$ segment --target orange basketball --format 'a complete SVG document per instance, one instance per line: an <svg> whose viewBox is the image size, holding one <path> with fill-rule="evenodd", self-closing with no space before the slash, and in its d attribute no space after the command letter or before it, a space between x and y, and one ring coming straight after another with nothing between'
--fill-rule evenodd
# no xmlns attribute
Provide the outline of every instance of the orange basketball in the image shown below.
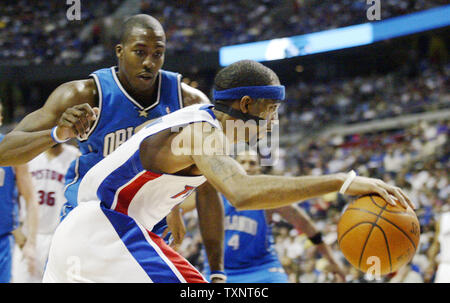
<svg viewBox="0 0 450 303"><path fill-rule="evenodd" d="M382 197L373 194L361 197L349 204L342 215L338 224L338 242L341 250L345 257L353 266L366 273L385 275L386 274L397 271L401 267L410 262L414 255L418 246L420 234L420 225L417 216L413 210L404 208L400 205L392 206L385 201Z"/></svg>

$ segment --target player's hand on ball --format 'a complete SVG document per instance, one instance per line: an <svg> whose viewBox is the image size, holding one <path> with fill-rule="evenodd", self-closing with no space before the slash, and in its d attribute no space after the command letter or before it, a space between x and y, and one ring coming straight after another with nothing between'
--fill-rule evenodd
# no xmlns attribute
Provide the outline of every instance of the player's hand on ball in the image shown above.
<svg viewBox="0 0 450 303"><path fill-rule="evenodd" d="M350 185L345 193L349 195L362 195L374 193L378 194L390 204L395 206L398 201L405 208L411 207L412 209L416 208L408 196L398 187L390 185L379 179L357 176Z"/></svg>
<svg viewBox="0 0 450 303"><path fill-rule="evenodd" d="M92 108L88 103L82 104L67 108L60 118L57 125L57 136L62 140L78 137L77 136L84 139L89 132L92 122L96 120L99 114L99 109L96 107Z"/></svg>

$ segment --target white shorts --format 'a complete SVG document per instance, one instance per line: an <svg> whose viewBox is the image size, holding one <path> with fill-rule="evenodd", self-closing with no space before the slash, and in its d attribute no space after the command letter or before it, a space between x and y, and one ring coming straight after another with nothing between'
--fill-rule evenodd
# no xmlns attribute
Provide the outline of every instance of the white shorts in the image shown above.
<svg viewBox="0 0 450 303"><path fill-rule="evenodd" d="M450 283L450 263L440 263L437 270L434 283Z"/></svg>
<svg viewBox="0 0 450 303"><path fill-rule="evenodd" d="M53 237L43 282L66 282L135 283L145 282L164 283L178 283L182 282L193 283L208 281L184 258L167 245L161 238L144 228L130 217L100 206L100 202L94 201L78 205L60 224Z"/></svg>

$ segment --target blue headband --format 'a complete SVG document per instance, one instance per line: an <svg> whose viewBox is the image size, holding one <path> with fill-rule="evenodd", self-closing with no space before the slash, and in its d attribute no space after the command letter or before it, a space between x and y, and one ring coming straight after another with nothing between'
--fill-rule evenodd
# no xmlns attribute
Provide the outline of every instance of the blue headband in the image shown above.
<svg viewBox="0 0 450 303"><path fill-rule="evenodd" d="M245 96L248 96L255 99L260 98L278 100L285 100L285 87L281 85L277 86L254 86L238 87L219 91L213 90L213 94L214 100L231 100L240 99Z"/></svg>

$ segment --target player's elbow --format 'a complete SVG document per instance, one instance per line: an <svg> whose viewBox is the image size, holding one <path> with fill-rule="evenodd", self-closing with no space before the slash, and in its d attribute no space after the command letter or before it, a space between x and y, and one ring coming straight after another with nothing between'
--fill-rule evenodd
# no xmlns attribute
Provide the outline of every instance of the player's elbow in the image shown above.
<svg viewBox="0 0 450 303"><path fill-rule="evenodd" d="M28 162L28 161L19 155L21 154L17 151L20 144L17 143L18 141L15 135L15 131L14 130L9 133L5 135L3 139L0 143L0 166L15 166L24 164Z"/></svg>
<svg viewBox="0 0 450 303"><path fill-rule="evenodd" d="M4 151L4 148L0 146L0 166L16 166L21 165L27 163L27 161L25 161L17 157L16 154L6 151Z"/></svg>
<svg viewBox="0 0 450 303"><path fill-rule="evenodd" d="M5 158L4 153L1 153L1 148L0 150L0 166L7 166L7 163Z"/></svg>
<svg viewBox="0 0 450 303"><path fill-rule="evenodd" d="M252 184L251 177L245 174L235 174L234 178L230 179L222 189L222 192L233 207L238 211L245 210L257 209L258 201L259 194Z"/></svg>
<svg viewBox="0 0 450 303"><path fill-rule="evenodd" d="M255 200L253 196L242 192L240 193L235 193L228 199L229 201L236 210L241 211L246 210L250 210L255 209L254 204L255 204Z"/></svg>
<svg viewBox="0 0 450 303"><path fill-rule="evenodd" d="M11 157L11 155L5 147L4 140L0 144L0 166L9 166L16 165L16 163L13 163Z"/></svg>

